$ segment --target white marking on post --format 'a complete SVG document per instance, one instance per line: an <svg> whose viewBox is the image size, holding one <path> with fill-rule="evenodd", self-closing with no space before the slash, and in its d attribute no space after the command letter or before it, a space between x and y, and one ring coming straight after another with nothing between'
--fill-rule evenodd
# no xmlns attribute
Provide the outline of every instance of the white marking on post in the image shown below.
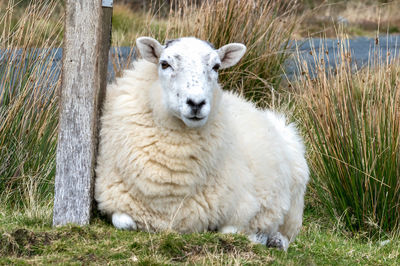
<svg viewBox="0 0 400 266"><path fill-rule="evenodd" d="M113 7L113 0L102 0L102 7Z"/></svg>

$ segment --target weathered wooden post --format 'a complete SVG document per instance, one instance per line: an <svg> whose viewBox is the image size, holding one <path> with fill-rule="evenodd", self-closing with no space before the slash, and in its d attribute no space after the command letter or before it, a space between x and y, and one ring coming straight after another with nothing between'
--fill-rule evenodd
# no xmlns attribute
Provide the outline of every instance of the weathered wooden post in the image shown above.
<svg viewBox="0 0 400 266"><path fill-rule="evenodd" d="M65 4L66 10L63 56L62 83L56 169L53 221L54 226L70 223L81 225L89 224L90 219L94 181L94 171L97 149L97 136L99 111L105 91L109 48L110 48L112 5L112 0L66 0Z"/></svg>

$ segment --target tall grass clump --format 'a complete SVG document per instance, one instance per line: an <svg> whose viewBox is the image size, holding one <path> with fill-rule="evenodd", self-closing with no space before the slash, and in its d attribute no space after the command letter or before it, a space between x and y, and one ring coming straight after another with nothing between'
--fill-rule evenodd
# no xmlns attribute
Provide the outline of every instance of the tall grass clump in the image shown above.
<svg viewBox="0 0 400 266"><path fill-rule="evenodd" d="M166 27L153 28L151 19L146 28L136 35L149 35L161 41L187 36L193 36L208 41L218 48L228 43L237 42L245 44L248 49L244 57L235 67L220 72L220 80L226 88L237 91L261 106L267 105L270 100L271 92L277 90L283 77L283 64L289 56L289 41L293 30L296 24L296 18L294 14L295 6L295 1L272 1L255 0L251 1L239 0L208 0L199 5L191 4L192 1L179 1L174 5L175 9L171 9L166 22Z"/></svg>
<svg viewBox="0 0 400 266"><path fill-rule="evenodd" d="M138 32L142 32L144 28L145 29L149 28L149 31L153 32L157 32L164 31L161 29L166 29L166 19L161 16L160 11L156 11L154 7L146 12L142 10L136 11L138 10L133 11L130 6L126 5L116 4L113 9L112 26L112 46L130 46L134 45L135 41L138 36ZM156 16L154 13L160 14Z"/></svg>
<svg viewBox="0 0 400 266"><path fill-rule="evenodd" d="M340 41L336 55L337 63L335 68L329 68L323 55L326 51L314 51L317 67L317 72L311 73L306 64L301 64L303 74L294 85L299 94L300 118L308 141L313 180L313 187L318 194L320 200L332 216L340 218L341 222L352 232L364 232L370 236L398 230L400 225L400 62L392 60L383 61L377 54L372 54L370 64L359 71L351 65L351 55L345 41Z"/></svg>
<svg viewBox="0 0 400 266"><path fill-rule="evenodd" d="M18 3L10 0L0 20L3 29L0 33L0 173L0 199L3 208L11 207L34 211L42 203L46 204L51 202L53 180L55 169L56 134L58 125L58 97L60 65L52 61L56 55L52 48L56 48L61 35L62 15L54 25L54 11L60 4L55 0L35 0L30 2L16 22L13 17ZM45 26L52 21L53 27Z"/></svg>

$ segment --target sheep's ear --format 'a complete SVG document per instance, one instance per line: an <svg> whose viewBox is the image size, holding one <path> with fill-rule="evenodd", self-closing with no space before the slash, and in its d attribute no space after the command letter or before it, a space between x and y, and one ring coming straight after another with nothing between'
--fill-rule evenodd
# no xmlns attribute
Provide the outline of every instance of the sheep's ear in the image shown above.
<svg viewBox="0 0 400 266"><path fill-rule="evenodd" d="M242 57L245 54L246 50L246 46L242 44L238 43L233 43L225 45L217 50L217 52L220 58L221 62L221 69L227 68L232 66L236 64Z"/></svg>
<svg viewBox="0 0 400 266"><path fill-rule="evenodd" d="M142 57L148 61L157 64L158 62L163 49L163 46L156 40L152 38L148 37L141 37L136 40L136 45Z"/></svg>

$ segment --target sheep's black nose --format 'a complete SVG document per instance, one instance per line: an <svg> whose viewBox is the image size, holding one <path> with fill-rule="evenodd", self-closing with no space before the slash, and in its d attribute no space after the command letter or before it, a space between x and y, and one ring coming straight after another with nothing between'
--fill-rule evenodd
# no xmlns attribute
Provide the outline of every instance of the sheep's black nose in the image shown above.
<svg viewBox="0 0 400 266"><path fill-rule="evenodd" d="M206 103L206 101L204 100L200 101L196 103L195 101L191 99L187 99L186 103L191 107L193 113L196 114L200 111L200 110Z"/></svg>

